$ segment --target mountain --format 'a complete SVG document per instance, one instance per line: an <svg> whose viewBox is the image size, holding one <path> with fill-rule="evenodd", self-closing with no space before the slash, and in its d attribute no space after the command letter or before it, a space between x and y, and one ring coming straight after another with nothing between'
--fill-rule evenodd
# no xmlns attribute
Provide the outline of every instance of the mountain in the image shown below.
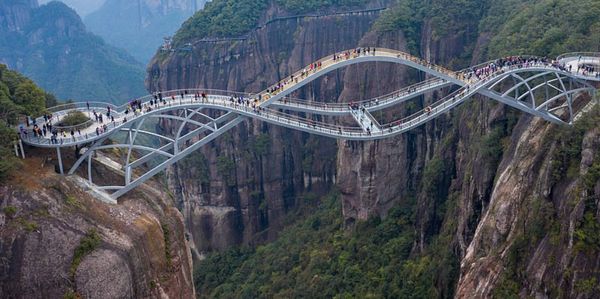
<svg viewBox="0 0 600 299"><path fill-rule="evenodd" d="M600 171L598 109L586 116L573 127L561 127L521 113L480 96L425 126L391 139L371 142L337 141L249 120L171 168L166 179L184 216L195 258L197 292L201 298L224 297L277 297L506 298L594 298L598 294L600 243L595 232L600 228ZM526 54L552 57L570 51L597 51L600 46L600 3L594 0L410 1L293 1L215 0L185 23L174 37L175 51L157 53L148 68L147 89L202 88L257 92L321 57L358 46L373 46L403 50L456 70L499 57ZM310 101L349 102L377 97L426 78L409 68L385 63L368 63L336 71L309 84L292 96ZM430 94L378 117L407 114L442 96L446 91ZM389 10L374 13L371 9L389 5ZM351 10L354 14L334 14Z"/></svg>
<svg viewBox="0 0 600 299"><path fill-rule="evenodd" d="M142 0L133 1L129 0L108 0L96 11L85 17L85 24L91 31L99 35L111 44L124 49L130 53L139 61L147 63L163 43L163 38L172 35L186 19L193 15L195 11L203 7L207 0L168 0L164 1Z"/></svg>
<svg viewBox="0 0 600 299"><path fill-rule="evenodd" d="M61 2L52 2L38 7L37 1L11 0L7 3L0 5L0 61L28 76L44 88L62 99L111 101L121 103L128 99L146 94L143 85L144 77L143 66L125 52L107 44L99 37L88 32L80 18L74 11Z"/></svg>
<svg viewBox="0 0 600 299"><path fill-rule="evenodd" d="M85 16L101 7L105 0L83 0L85 1L77 0L59 0L77 11L80 16L85 17ZM39 0L39 4L45 4L52 1L58 1L56 0Z"/></svg>

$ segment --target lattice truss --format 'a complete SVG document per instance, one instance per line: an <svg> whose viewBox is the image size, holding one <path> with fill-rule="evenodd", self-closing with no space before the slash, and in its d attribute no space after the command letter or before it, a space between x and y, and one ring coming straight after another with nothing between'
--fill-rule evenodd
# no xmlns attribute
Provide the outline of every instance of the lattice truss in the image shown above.
<svg viewBox="0 0 600 299"><path fill-rule="evenodd" d="M134 120L119 131L96 141L87 149L70 169L69 174L73 174L83 164L87 161L87 180L94 185L92 160L100 152L105 151L111 153L111 160L114 160L115 152L119 158L117 161L120 165L124 181L122 185L116 185L98 186L98 189L108 192L114 199L119 197L188 155L240 123L245 118L230 112L221 112L219 117L211 117L201 112L204 108L175 107L171 109L148 113L145 117ZM166 125L177 130L171 131L163 130Z"/></svg>
<svg viewBox="0 0 600 299"><path fill-rule="evenodd" d="M537 71L527 70L510 73L486 85L486 89L482 91L482 94L510 105L525 112L539 116L547 120L557 123L565 123L572 124L574 118L576 113L576 95L582 92L588 92L595 93L595 88L588 83L579 79L573 77L566 73L544 70Z"/></svg>

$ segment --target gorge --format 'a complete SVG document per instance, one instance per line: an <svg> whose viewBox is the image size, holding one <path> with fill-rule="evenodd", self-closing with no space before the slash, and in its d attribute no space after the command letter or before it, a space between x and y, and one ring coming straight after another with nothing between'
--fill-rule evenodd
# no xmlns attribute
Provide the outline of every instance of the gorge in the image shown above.
<svg viewBox="0 0 600 299"><path fill-rule="evenodd" d="M387 139L367 142L334 140L249 119L168 169L164 175L109 207L82 194L74 177L64 181L45 166L43 184L32 185L17 174L2 189L2 229L0 254L8 261L0 274L1 294L17 298L58 296L70 290L86 297L101 297L101 292L114 291L115 297L339 297L500 298L533 297L591 298L598 293L599 251L600 137L597 106L571 126L560 126L479 97L412 131ZM296 1L215 0L187 21L174 38L173 51L159 51L147 68L146 88L150 91L197 88L245 91L255 94L318 58L346 49L371 46L401 50L454 70L499 57L527 54L551 57L574 51L597 51L600 46L600 6L597 1L527 0L478 1L384 1L380 0ZM346 67L320 78L293 95L311 102L345 103L378 97L429 77L413 69L388 63L375 62ZM25 262L40 254L35 244L51 239L63 240L64 248L47 256L56 260L62 276L75 277L75 283L54 282L58 287L31 285L33 269L46 276L52 271ZM390 118L420 110L452 90L427 94L399 108L376 113L378 118ZM99 233L102 245L83 258L72 276L68 275L77 246L95 240ZM32 171L45 163L36 158L21 166ZM158 122L157 128L168 133L176 130L171 122ZM124 267L118 276L111 275L110 265ZM121 281L108 291L109 278ZM100 169L97 175L111 176L110 171ZM111 263L99 265L99 259L107 259ZM92 286L94 276L103 281ZM76 231L67 219L75 219ZM340 118L340 125L352 120Z"/></svg>

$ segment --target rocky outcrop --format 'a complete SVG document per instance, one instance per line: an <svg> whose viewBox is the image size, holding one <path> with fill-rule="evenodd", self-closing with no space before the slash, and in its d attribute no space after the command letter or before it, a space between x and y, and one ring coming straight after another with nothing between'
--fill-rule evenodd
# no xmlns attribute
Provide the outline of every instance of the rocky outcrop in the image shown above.
<svg viewBox="0 0 600 299"><path fill-rule="evenodd" d="M23 167L22 174L17 174L8 185L0 186L0 258L3 262L0 268L0 298L61 298L76 294L85 298L193 298L194 292L191 271L191 256L185 240L183 218L162 193L150 188L144 188L126 197L117 205L105 205L82 189L75 177L64 178L54 173L52 168L40 158L29 158Z"/></svg>
<svg viewBox="0 0 600 299"><path fill-rule="evenodd" d="M597 291L597 274L599 269L598 244L585 234L596 234L596 231L589 231L590 227L598 227L597 220L584 218L586 213L591 213L592 217L598 217L598 208L597 192L600 181L592 168L598 167L600 131L593 125L577 133L586 125L578 124L576 128L557 134L559 129L540 120L520 120L511 139L511 144L498 169L498 176L492 190L489 205L485 210L461 263L461 275L456 296L460 298L488 297L513 283L520 295L542 298L552 297L589 298ZM569 146L574 146L573 159L566 173L558 167L561 148L568 139L567 134L580 135L584 138ZM599 115L596 109L586 121L595 123Z"/></svg>
<svg viewBox="0 0 600 299"><path fill-rule="evenodd" d="M31 9L38 6L37 0L9 0L8 3L4 3L0 8L0 32L10 32L21 31L24 27L29 21L31 17Z"/></svg>
<svg viewBox="0 0 600 299"><path fill-rule="evenodd" d="M206 206L227 207L229 216L212 219L203 207L199 213L210 219L202 227L190 212L184 212L193 224L188 227L200 252L220 248L224 245L268 240L275 235L281 219L294 204L289 202L292 197L315 190L329 190L335 184L341 192L345 218L348 224L376 215L385 216L388 210L421 188L422 171L444 137L455 133L454 129L447 129L449 122L443 118L415 131L392 139L373 142L346 142L317 137L256 122L246 123L242 129L232 131L228 150L223 149L223 142L216 141L217 146L203 150L203 159L209 163L205 175L211 181L203 185L195 183L194 171L182 175L181 169L172 170L172 183L177 191L184 211L191 211L189 202L201 203L198 207ZM243 39L224 39L199 41L195 43L191 54L179 53L168 56L157 55L148 69L147 87L152 90L164 90L182 88L201 88L257 92L316 59L337 51L371 45L408 51L406 37L399 31L382 34L370 28L381 12L371 12L362 14L279 20L252 32ZM396 90L422 79L419 74L405 67L386 63L370 63L337 71L310 84L293 95L307 100L345 102L373 98ZM433 40L431 26L425 25L422 32L423 56L439 64L459 64L454 57L468 46L471 37L464 33ZM257 157L239 154L256 135L268 134L271 141L269 148L269 161L256 161ZM219 177L216 162L223 154L236 163L235 179L229 194L222 189L224 179ZM407 112L405 106L378 116L384 120ZM281 13L276 7L270 7L261 23ZM219 245L205 236L212 235L212 229L224 233L219 236ZM429 221L425 216L422 220L422 234L425 235ZM419 106L434 98L429 94L424 100L414 102ZM381 7L382 3L372 2L365 9ZM274 175L285 168L291 176ZM255 172L248 175L248 169L268 172L264 174ZM268 208L266 215L258 209L261 205ZM234 216L240 205L243 216ZM422 215L430 214L424 204ZM494 177L492 171L487 177L487 183ZM288 153L286 144L295 144ZM229 234L236 231L241 233L235 237ZM255 194L254 203L250 194ZM339 119L341 123L349 120Z"/></svg>

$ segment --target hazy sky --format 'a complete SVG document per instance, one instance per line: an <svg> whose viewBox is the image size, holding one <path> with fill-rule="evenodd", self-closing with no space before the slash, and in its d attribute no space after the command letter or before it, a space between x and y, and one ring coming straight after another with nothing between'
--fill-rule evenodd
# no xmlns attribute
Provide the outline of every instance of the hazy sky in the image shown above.
<svg viewBox="0 0 600 299"><path fill-rule="evenodd" d="M88 14L99 8L106 0L59 0L77 11L80 16L83 17ZM53 0L38 0L39 4L44 4Z"/></svg>

